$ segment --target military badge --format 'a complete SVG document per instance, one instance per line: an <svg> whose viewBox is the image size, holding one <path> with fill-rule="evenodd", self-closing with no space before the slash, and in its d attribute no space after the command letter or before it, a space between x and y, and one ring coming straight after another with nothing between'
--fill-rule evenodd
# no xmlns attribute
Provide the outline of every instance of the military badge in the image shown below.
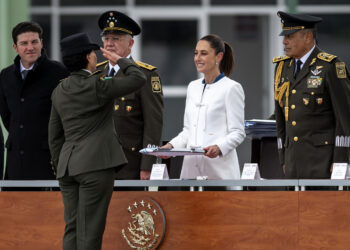
<svg viewBox="0 0 350 250"><path fill-rule="evenodd" d="M161 85L159 76L153 76L151 77L152 91L155 93L160 93L161 91Z"/></svg>
<svg viewBox="0 0 350 250"><path fill-rule="evenodd" d="M323 68L323 66L316 66L316 68L317 70Z"/></svg>
<svg viewBox="0 0 350 250"><path fill-rule="evenodd" d="M323 98L316 98L316 100L317 104L321 105L323 102Z"/></svg>
<svg viewBox="0 0 350 250"><path fill-rule="evenodd" d="M306 107L309 103L309 98L303 98L303 102Z"/></svg>
<svg viewBox="0 0 350 250"><path fill-rule="evenodd" d="M126 106L126 111L129 112L132 110L132 106Z"/></svg>
<svg viewBox="0 0 350 250"><path fill-rule="evenodd" d="M318 69L314 69L316 70L311 70L312 74L316 76L320 74L322 71Z"/></svg>
<svg viewBox="0 0 350 250"><path fill-rule="evenodd" d="M316 61L316 58L313 58L309 66L313 65Z"/></svg>
<svg viewBox="0 0 350 250"><path fill-rule="evenodd" d="M343 62L337 62L336 65L336 69L337 77L340 78L344 78L348 77L346 75L346 70L345 63Z"/></svg>
<svg viewBox="0 0 350 250"><path fill-rule="evenodd" d="M289 66L290 68L293 62L293 60L291 60L289 64Z"/></svg>
<svg viewBox="0 0 350 250"><path fill-rule="evenodd" d="M115 111L119 110L119 105L114 105L114 109Z"/></svg>
<svg viewBox="0 0 350 250"><path fill-rule="evenodd" d="M150 198L146 198L133 201L126 210L125 216L120 216L122 223L126 224L124 228L121 230L121 234L126 244L124 249L133 249L152 250L157 248L162 241L164 237L166 224L164 214L160 206L155 201ZM125 220L129 220L128 222Z"/></svg>
<svg viewBox="0 0 350 250"><path fill-rule="evenodd" d="M322 83L323 78L322 78L319 76L310 76L310 77L307 81L307 88L318 88Z"/></svg>

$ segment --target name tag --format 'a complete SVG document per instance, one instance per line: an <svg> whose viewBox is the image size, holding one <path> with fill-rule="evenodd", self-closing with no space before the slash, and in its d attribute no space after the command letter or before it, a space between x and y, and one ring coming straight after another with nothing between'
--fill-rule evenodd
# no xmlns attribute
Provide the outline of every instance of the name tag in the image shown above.
<svg viewBox="0 0 350 250"><path fill-rule="evenodd" d="M243 169L241 177L241 179L250 180L260 180L261 178L259 168L257 163L245 163Z"/></svg>
<svg viewBox="0 0 350 250"><path fill-rule="evenodd" d="M332 172L331 179L349 179L350 177L350 175L348 163L334 163Z"/></svg>
<svg viewBox="0 0 350 250"><path fill-rule="evenodd" d="M169 178L168 172L167 169L166 164L153 164L151 173L150 178L150 180L168 180Z"/></svg>

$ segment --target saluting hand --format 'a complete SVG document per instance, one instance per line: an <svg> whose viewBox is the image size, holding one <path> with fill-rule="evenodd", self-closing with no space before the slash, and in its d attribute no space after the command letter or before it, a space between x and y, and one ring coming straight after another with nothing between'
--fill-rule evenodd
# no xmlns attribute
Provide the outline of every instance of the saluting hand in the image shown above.
<svg viewBox="0 0 350 250"><path fill-rule="evenodd" d="M123 57L121 57L117 54L113 52L107 50L103 48L100 48L101 51L103 56L110 61L113 65L117 64L118 60Z"/></svg>

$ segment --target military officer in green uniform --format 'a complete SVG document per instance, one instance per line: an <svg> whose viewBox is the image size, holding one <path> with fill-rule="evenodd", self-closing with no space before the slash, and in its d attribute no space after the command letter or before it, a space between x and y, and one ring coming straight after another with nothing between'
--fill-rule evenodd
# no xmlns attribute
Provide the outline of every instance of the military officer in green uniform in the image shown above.
<svg viewBox="0 0 350 250"><path fill-rule="evenodd" d="M49 144L53 163L56 168L56 174L62 194L64 206L64 217L66 224L63 240L63 250L84 249L96 250L101 249L103 235L109 203L113 192L115 170L126 163L126 159L118 140L113 122L113 107L115 98L129 94L145 85L146 78L137 65L129 59L121 57L115 53L101 49L104 56L119 66L124 75L123 77L107 77L104 72L96 70L97 57L94 51L100 49L96 44L92 44L85 33L79 33L65 38L61 42L61 47L64 64L71 73L69 77L63 80L52 93L52 106L49 124Z"/></svg>
<svg viewBox="0 0 350 250"><path fill-rule="evenodd" d="M122 146L128 161L127 165L119 169L117 173L117 179L149 179L152 166L155 162L156 158L152 156L145 156L140 154L139 150L150 145L160 145L163 123L163 97L161 81L159 76L155 67L142 62L135 61L147 78L147 82L145 86L134 93L116 98L114 105L114 121L119 140ZM116 11L107 11L101 15L98 22L100 29L104 47L108 51L115 52L123 57L132 59L131 52L134 42L133 37L139 34L141 30L138 24L132 19L123 13ZM110 61L106 61L98 64L97 68L101 70L108 75L123 76L123 72L119 70L119 67Z"/></svg>
<svg viewBox="0 0 350 250"><path fill-rule="evenodd" d="M280 162L283 168L286 178L309 179L315 179L330 178L333 163L349 162L350 124L350 89L349 72L345 64L337 56L329 54L321 50L316 44L316 24L322 21L322 18L301 14L290 14L279 11L278 15L281 19L283 29L280 35L284 37L283 42L286 55L272 59L276 66L274 82L275 82L275 112L278 136L277 140Z"/></svg>

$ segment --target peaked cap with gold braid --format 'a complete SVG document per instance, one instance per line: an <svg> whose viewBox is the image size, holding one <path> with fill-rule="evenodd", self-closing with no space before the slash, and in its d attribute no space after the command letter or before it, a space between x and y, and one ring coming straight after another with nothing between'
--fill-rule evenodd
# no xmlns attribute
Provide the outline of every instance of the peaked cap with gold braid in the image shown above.
<svg viewBox="0 0 350 250"><path fill-rule="evenodd" d="M141 33L141 29L139 25L132 19L128 16L123 13L116 11L107 11L101 15L98 21L99 26L102 31L102 35L105 35L107 33L113 33L130 34L132 37Z"/></svg>

